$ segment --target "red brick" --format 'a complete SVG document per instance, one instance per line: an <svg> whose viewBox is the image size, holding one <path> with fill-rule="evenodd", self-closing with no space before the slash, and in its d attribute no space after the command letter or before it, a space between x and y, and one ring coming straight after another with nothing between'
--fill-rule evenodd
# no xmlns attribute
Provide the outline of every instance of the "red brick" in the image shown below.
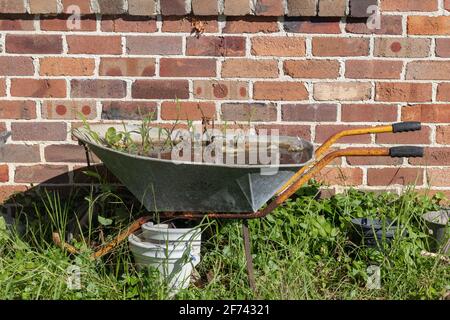
<svg viewBox="0 0 450 320"><path fill-rule="evenodd" d="M88 79L86 80L71 80L71 97L74 98L124 98L126 95L126 82L121 80L110 80Z"/></svg>
<svg viewBox="0 0 450 320"><path fill-rule="evenodd" d="M445 10L450 11L450 0L444 0L444 6Z"/></svg>
<svg viewBox="0 0 450 320"><path fill-rule="evenodd" d="M403 102L426 102L431 101L432 93L432 88L431 84L427 83L418 83L395 82L391 83L376 83L376 101Z"/></svg>
<svg viewBox="0 0 450 320"><path fill-rule="evenodd" d="M39 145L8 144L3 145L0 149L0 162L5 163L33 163L40 162L40 156Z"/></svg>
<svg viewBox="0 0 450 320"><path fill-rule="evenodd" d="M163 102L161 108L161 118L164 120L202 120L204 117L208 119L212 119L216 118L216 111L214 103L200 102Z"/></svg>
<svg viewBox="0 0 450 320"><path fill-rule="evenodd" d="M200 15L198 16L207 15L217 15L218 13L218 1L216 0L192 0L192 10L194 15Z"/></svg>
<svg viewBox="0 0 450 320"><path fill-rule="evenodd" d="M187 80L138 80L133 83L132 90L132 97L136 99L185 99L189 98L189 84Z"/></svg>
<svg viewBox="0 0 450 320"><path fill-rule="evenodd" d="M164 15L184 15L188 13L186 9L186 7L185 0L160 0L160 4L161 12Z"/></svg>
<svg viewBox="0 0 450 320"><path fill-rule="evenodd" d="M43 16L40 20L40 26L41 30L48 31L70 31L75 32L92 31L96 31L97 26L95 18L87 17L83 17L75 23L65 17L49 17L43 18Z"/></svg>
<svg viewBox="0 0 450 320"><path fill-rule="evenodd" d="M244 17L246 18L238 17L227 17L226 24L222 31L224 33L233 33L237 34L244 33L271 33L279 31L278 24L276 19L271 20L267 18L261 17Z"/></svg>
<svg viewBox="0 0 450 320"><path fill-rule="evenodd" d="M322 170L317 174L316 173L315 179L322 182L326 185L337 185L356 186L362 184L363 176L363 171L359 168L334 168L336 167L330 168L329 167Z"/></svg>
<svg viewBox="0 0 450 320"><path fill-rule="evenodd" d="M284 11L283 2L278 0L256 0L255 7L255 14L261 16L282 16L284 15Z"/></svg>
<svg viewBox="0 0 450 320"><path fill-rule="evenodd" d="M433 166L447 166L450 162L450 148L442 148L436 147L438 148L427 147L425 149L425 153L423 158L410 158L409 160L410 164L414 165Z"/></svg>
<svg viewBox="0 0 450 320"><path fill-rule="evenodd" d="M40 75L45 76L90 76L94 75L95 63L95 59L81 58L71 58L51 57L46 58L40 58Z"/></svg>
<svg viewBox="0 0 450 320"><path fill-rule="evenodd" d="M410 144L414 145L415 144L429 144L431 141L431 131L430 127L423 126L421 131L408 132L398 133L384 133L376 135L376 143L385 144L400 144L405 145Z"/></svg>
<svg viewBox="0 0 450 320"><path fill-rule="evenodd" d="M36 106L35 102L31 101L16 101L18 100L10 101L6 101L0 100L0 119L27 119L27 120L36 118Z"/></svg>
<svg viewBox="0 0 450 320"><path fill-rule="evenodd" d="M430 39L406 38L379 38L375 40L374 56L389 57L415 58L428 57L430 53L430 47L431 43Z"/></svg>
<svg viewBox="0 0 450 320"><path fill-rule="evenodd" d="M177 16L179 17L164 17L162 24L162 32L173 32L180 33L178 32L188 33L192 34L195 33L195 20L191 17L183 17ZM199 21L204 29L204 33L217 33L219 30L217 18L202 17Z"/></svg>
<svg viewBox="0 0 450 320"><path fill-rule="evenodd" d="M0 0L0 12L3 13L25 13L26 11L25 5L23 0Z"/></svg>
<svg viewBox="0 0 450 320"><path fill-rule="evenodd" d="M150 17L134 17L126 16L124 17L104 18L101 22L101 30L105 32L128 32L151 33L157 31L156 20Z"/></svg>
<svg viewBox="0 0 450 320"><path fill-rule="evenodd" d="M438 126L436 130L436 139L437 143L442 144L449 144L450 146L450 126Z"/></svg>
<svg viewBox="0 0 450 320"><path fill-rule="evenodd" d="M407 68L406 79L413 80L450 80L450 61L415 61L407 63Z"/></svg>
<svg viewBox="0 0 450 320"><path fill-rule="evenodd" d="M227 16L243 16L249 14L250 14L251 9L250 8L250 1L242 0L224 0L224 14Z"/></svg>
<svg viewBox="0 0 450 320"><path fill-rule="evenodd" d="M450 122L450 104L423 104L421 105L417 105L407 106L402 108L402 121L419 121L427 123L445 123Z"/></svg>
<svg viewBox="0 0 450 320"><path fill-rule="evenodd" d="M376 156L372 157L360 156L358 157L347 157L346 159L348 164L352 166L361 166L388 165L400 165L403 163L403 159L399 158L392 158L388 156L384 157L385 156Z"/></svg>
<svg viewBox="0 0 450 320"><path fill-rule="evenodd" d="M66 84L65 80L47 79L25 79L11 79L11 95L17 97L25 97L48 98L61 98L66 97Z"/></svg>
<svg viewBox="0 0 450 320"><path fill-rule="evenodd" d="M450 39L446 39L440 38L442 39L436 39L436 56L444 58L450 58Z"/></svg>
<svg viewBox="0 0 450 320"><path fill-rule="evenodd" d="M77 13L84 14L88 14L92 13L90 6L90 0L62 0L63 6L63 12L65 13L72 14ZM72 9L71 6L76 6L77 8L78 6L77 11L70 10L68 9Z"/></svg>
<svg viewBox="0 0 450 320"><path fill-rule="evenodd" d="M377 60L347 60L345 68L345 77L352 79L400 79L403 67L403 61Z"/></svg>
<svg viewBox="0 0 450 320"><path fill-rule="evenodd" d="M84 100L80 101L74 100L48 100L43 102L42 109L42 117L45 119L63 119L68 120L81 118L80 114L84 116L87 119L93 119L97 116L96 107L96 102L94 101Z"/></svg>
<svg viewBox="0 0 450 320"><path fill-rule="evenodd" d="M68 45L68 50L70 54L109 54L113 55L122 53L121 36L86 36L68 35L66 37Z"/></svg>
<svg viewBox="0 0 450 320"><path fill-rule="evenodd" d="M282 124L283 125L277 124L261 124L255 126L257 132L259 133L261 129L266 130L270 133L272 129L278 131L278 134L284 136L298 137L306 140L311 142L311 129L309 125L300 125L296 124L294 125Z"/></svg>
<svg viewBox="0 0 450 320"><path fill-rule="evenodd" d="M324 17L341 17L345 16L347 3L347 0L320 0L318 10L319 10L318 15Z"/></svg>
<svg viewBox="0 0 450 320"><path fill-rule="evenodd" d="M318 38L313 38L312 42L313 50L313 55L318 56L367 56L369 53L369 43L367 39L357 38L337 38L322 37Z"/></svg>
<svg viewBox="0 0 450 320"><path fill-rule="evenodd" d="M27 186L15 185L6 185L4 186L0 186L0 204L4 204L4 203L15 195L21 192L23 192L27 190Z"/></svg>
<svg viewBox="0 0 450 320"><path fill-rule="evenodd" d="M333 104L287 104L282 106L282 121L306 121L310 122L325 121L337 121L337 105Z"/></svg>
<svg viewBox="0 0 450 320"><path fill-rule="evenodd" d="M278 77L278 64L276 60L257 60L245 59L231 59L225 60L222 64L222 77L227 78L269 78L274 78Z"/></svg>
<svg viewBox="0 0 450 320"><path fill-rule="evenodd" d="M206 36L198 37L191 37L187 38L186 43L186 55L203 56L244 56L246 48L246 41L244 37L238 37L232 36L226 37Z"/></svg>
<svg viewBox="0 0 450 320"><path fill-rule="evenodd" d="M17 183L65 183L69 182L68 175L67 176L68 167L65 165L35 165L33 166L18 166L16 169L14 181Z"/></svg>
<svg viewBox="0 0 450 320"><path fill-rule="evenodd" d="M6 52L9 53L37 54L55 54L62 53L63 49L62 44L62 37L59 35L28 35L12 34L8 34L5 39L6 43Z"/></svg>
<svg viewBox="0 0 450 320"><path fill-rule="evenodd" d="M222 116L222 120L227 121L275 121L277 118L277 112L275 104L255 103L224 103L221 107Z"/></svg>
<svg viewBox="0 0 450 320"><path fill-rule="evenodd" d="M6 96L6 84L5 79L0 79L0 96Z"/></svg>
<svg viewBox="0 0 450 320"><path fill-rule="evenodd" d="M77 163L86 162L86 156L84 148L82 146L67 144L63 144L61 145L52 145L45 147L44 152L45 160L48 162L61 162L70 163L74 162Z"/></svg>
<svg viewBox="0 0 450 320"><path fill-rule="evenodd" d="M309 96L308 92L304 84L299 82L287 82L272 81L268 82L255 82L253 88L254 92L252 97L256 100L271 100L294 101L307 100Z"/></svg>
<svg viewBox="0 0 450 320"><path fill-rule="evenodd" d="M161 58L160 63L160 76L163 77L216 77L216 59L203 59L181 58Z"/></svg>
<svg viewBox="0 0 450 320"><path fill-rule="evenodd" d="M34 75L33 57L25 57L17 56L19 57L11 56L2 56L0 59L0 76L30 76Z"/></svg>
<svg viewBox="0 0 450 320"><path fill-rule="evenodd" d="M55 122L13 122L11 125L12 136L12 140L17 141L59 141L66 140L67 136L67 129L65 123Z"/></svg>
<svg viewBox="0 0 450 320"><path fill-rule="evenodd" d="M284 28L286 32L295 33L323 34L341 34L340 24L340 19L335 19L313 18L309 19L301 20L297 18L287 18L284 22Z"/></svg>
<svg viewBox="0 0 450 320"><path fill-rule="evenodd" d="M314 99L321 101L335 100L344 101L349 101L366 100L370 99L372 86L371 83L353 82L331 82L327 83L314 83Z"/></svg>
<svg viewBox="0 0 450 320"><path fill-rule="evenodd" d="M426 171L427 175L427 179L432 186L437 187L447 187L449 186L450 176L450 168L437 169L429 168Z"/></svg>
<svg viewBox="0 0 450 320"><path fill-rule="evenodd" d="M126 39L127 54L144 55L173 55L182 54L182 38L177 36L127 36Z"/></svg>
<svg viewBox="0 0 450 320"><path fill-rule="evenodd" d="M1 166L0 164L0 182L8 182L9 180L9 169L8 165L6 165L2 164Z"/></svg>
<svg viewBox="0 0 450 320"><path fill-rule="evenodd" d="M409 185L407 184L419 185L419 186L423 184L423 169L417 168L369 168L367 174L367 180L369 186L376 186L399 185Z"/></svg>
<svg viewBox="0 0 450 320"><path fill-rule="evenodd" d="M30 18L21 18L17 16L13 15L13 16L9 15L5 15L0 17L0 30L15 31L30 31L35 30L34 24L34 20Z"/></svg>
<svg viewBox="0 0 450 320"><path fill-rule="evenodd" d="M198 99L215 100L248 100L248 94L249 86L247 82L239 81L228 81L206 80L198 80L194 82L194 97Z"/></svg>
<svg viewBox="0 0 450 320"><path fill-rule="evenodd" d="M343 122L391 122L396 121L397 117L397 105L377 104L342 104L341 118Z"/></svg>
<svg viewBox="0 0 450 320"><path fill-rule="evenodd" d="M438 8L438 4L437 0L425 0L427 1L419 0L381 0L381 11L398 11L402 12L417 11L427 12L428 11L436 11Z"/></svg>
<svg viewBox="0 0 450 320"><path fill-rule="evenodd" d="M389 35L402 35L403 31L402 16L395 16L391 15L387 16L383 15L382 14L380 22L380 28L369 28L366 20L347 18L346 30L348 33L361 34L366 34Z"/></svg>
<svg viewBox="0 0 450 320"><path fill-rule="evenodd" d="M284 61L284 72L285 74L294 78L317 79L335 79L339 77L340 65L339 61L335 60L320 60L288 60Z"/></svg>
<svg viewBox="0 0 450 320"><path fill-rule="evenodd" d="M155 102L132 102L114 101L109 102L104 102L102 108L102 119L111 120L121 120L125 119L130 120L142 120L143 116L153 115L152 119L156 119L157 113L157 106Z"/></svg>
<svg viewBox="0 0 450 320"><path fill-rule="evenodd" d="M450 35L450 16L440 16L436 17L422 16L408 16L408 34L417 35Z"/></svg>
<svg viewBox="0 0 450 320"><path fill-rule="evenodd" d="M150 77L155 75L155 58L101 58L99 70L99 76L119 76L146 77Z"/></svg>
<svg viewBox="0 0 450 320"><path fill-rule="evenodd" d="M315 142L318 143L322 143L324 142L333 135L344 130L361 128L367 126L361 126L339 125L317 125L316 129L316 133ZM370 135L358 135L356 136L351 136L340 139L337 143L361 143L366 144L370 143L371 139Z"/></svg>
<svg viewBox="0 0 450 320"><path fill-rule="evenodd" d="M442 83L438 85L437 98L438 101L443 101L450 102L450 83Z"/></svg>
<svg viewBox="0 0 450 320"><path fill-rule="evenodd" d="M296 37L252 37L252 43L251 54L258 56L276 56L280 57L289 56L305 56L306 52L306 46L304 38Z"/></svg>

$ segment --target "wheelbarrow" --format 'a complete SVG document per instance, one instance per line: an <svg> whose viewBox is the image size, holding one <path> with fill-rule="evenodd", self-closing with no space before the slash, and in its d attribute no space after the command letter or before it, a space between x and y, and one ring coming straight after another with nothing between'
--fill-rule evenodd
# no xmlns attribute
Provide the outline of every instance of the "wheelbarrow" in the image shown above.
<svg viewBox="0 0 450 320"><path fill-rule="evenodd" d="M93 152L118 179L121 183L130 190L149 212L157 212L160 218L175 219L201 219L207 217L213 219L243 219L243 236L249 281L251 288L255 288L250 240L247 219L263 218L280 206L300 188L336 158L354 156L423 157L424 151L422 147L409 146L366 148L347 148L326 153L339 139L349 136L384 133L396 133L421 130L421 122L403 122L388 125L346 130L335 134L327 140L314 152L312 143L302 141L302 150L297 156L298 163L279 164L275 173L262 175L269 165L231 165L162 159L131 154L108 148L92 139L86 129L78 129L73 134L86 149L87 161L90 166L89 151ZM98 258L106 254L131 234L138 230L142 224L150 220L150 217L142 217L111 242L93 254L93 258ZM103 134L109 126L102 124L91 126L90 130ZM280 143L294 144L296 139L281 136Z"/></svg>

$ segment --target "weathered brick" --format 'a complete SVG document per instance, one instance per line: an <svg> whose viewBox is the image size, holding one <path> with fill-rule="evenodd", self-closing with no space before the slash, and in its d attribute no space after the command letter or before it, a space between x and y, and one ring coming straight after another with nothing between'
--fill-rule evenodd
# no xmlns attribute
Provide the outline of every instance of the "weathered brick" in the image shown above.
<svg viewBox="0 0 450 320"><path fill-rule="evenodd" d="M271 33L279 31L278 23L276 19L272 19L263 17L253 17L249 16L244 18L240 17L227 17L225 26L222 31L224 33L238 34L241 33L259 33L257 32L266 33Z"/></svg>
<svg viewBox="0 0 450 320"><path fill-rule="evenodd" d="M450 58L450 39L446 39L440 38L441 39L436 39L436 56L444 58Z"/></svg>
<svg viewBox="0 0 450 320"><path fill-rule="evenodd" d="M217 15L218 13L218 1L216 0L192 0L192 10L194 15Z"/></svg>
<svg viewBox="0 0 450 320"><path fill-rule="evenodd" d="M403 67L403 61L377 60L347 60L345 64L345 77L352 79L400 79Z"/></svg>
<svg viewBox="0 0 450 320"><path fill-rule="evenodd" d="M399 11L403 12L416 11L424 11L422 12L431 11L436 11L438 8L438 0L425 0L427 1L419 0L381 0L381 11Z"/></svg>
<svg viewBox="0 0 450 320"><path fill-rule="evenodd" d="M102 119L111 120L141 120L145 116L152 115L152 119L156 119L157 115L157 106L155 102L133 102L113 101L108 102L103 102L102 109Z"/></svg>
<svg viewBox="0 0 450 320"><path fill-rule="evenodd" d="M421 131L408 132L396 133L382 133L376 135L376 143L385 144L398 144L403 145L412 144L410 145L419 144L429 144L431 141L431 131L430 127L423 126Z"/></svg>
<svg viewBox="0 0 450 320"><path fill-rule="evenodd" d="M402 121L419 121L427 123L446 123L450 121L450 104L423 104L417 105L407 106L402 108Z"/></svg>
<svg viewBox="0 0 450 320"><path fill-rule="evenodd" d="M40 161L40 153L38 145L6 144L0 148L0 162L5 163L35 163Z"/></svg>
<svg viewBox="0 0 450 320"><path fill-rule="evenodd" d="M347 0L320 0L318 10L319 10L318 15L324 17L341 17L345 16L346 12Z"/></svg>
<svg viewBox="0 0 450 320"><path fill-rule="evenodd" d="M444 6L445 10L450 11L450 0L444 0Z"/></svg>
<svg viewBox="0 0 450 320"><path fill-rule="evenodd" d="M250 1L246 0L224 0L224 14L228 16L241 16L245 15L250 14Z"/></svg>
<svg viewBox="0 0 450 320"><path fill-rule="evenodd" d="M25 4L23 0L0 0L0 12L3 13L25 13L26 9Z"/></svg>
<svg viewBox="0 0 450 320"><path fill-rule="evenodd" d="M87 79L85 80L71 80L71 97L74 98L124 98L126 95L126 82L121 80L109 80Z"/></svg>
<svg viewBox="0 0 450 320"><path fill-rule="evenodd" d="M126 39L127 54L146 55L156 55L154 54L163 55L176 55L182 53L182 38L175 36L171 37L165 36L127 36Z"/></svg>
<svg viewBox="0 0 450 320"><path fill-rule="evenodd" d="M347 18L346 30L348 33L363 34L368 34L391 35L402 35L403 31L402 16L396 15L380 15L380 28L376 27L376 28L371 25L367 23L367 20L363 20L359 18Z"/></svg>
<svg viewBox="0 0 450 320"><path fill-rule="evenodd" d="M33 166L20 166L16 167L16 170L14 180L17 183L68 183L69 181L67 173L68 169L67 165L35 165Z"/></svg>
<svg viewBox="0 0 450 320"><path fill-rule="evenodd" d="M428 83L411 83L403 82L381 83L381 82L376 84L376 94L375 99L378 101L403 102L424 102L431 101L432 95L432 85Z"/></svg>
<svg viewBox="0 0 450 320"><path fill-rule="evenodd" d="M370 99L372 86L370 83L352 82L332 82L328 83L314 83L314 99L321 101L335 100L344 101L349 101L366 100Z"/></svg>
<svg viewBox="0 0 450 320"><path fill-rule="evenodd" d="M397 105L383 104L342 104L341 118L343 122L391 122L396 121L397 117Z"/></svg>
<svg viewBox="0 0 450 320"><path fill-rule="evenodd" d="M193 34L195 33L195 19L191 17L183 17L177 16L179 17L164 17L162 24L162 32L171 32L176 33L181 32ZM216 33L219 31L218 22L217 18L211 17L202 17L199 21L204 29L204 33Z"/></svg>
<svg viewBox="0 0 450 320"><path fill-rule="evenodd" d="M161 58L160 63L160 76L163 77L215 77L217 68L215 59L205 59L183 58Z"/></svg>
<svg viewBox="0 0 450 320"><path fill-rule="evenodd" d="M27 120L36 118L36 106L35 102L31 101L19 101L15 100L13 101L8 101L0 100L0 119L27 119Z"/></svg>
<svg viewBox="0 0 450 320"><path fill-rule="evenodd" d="M198 37L191 37L187 38L186 43L186 55L203 56L245 56L246 46L246 40L244 37L230 36L225 37L207 36Z"/></svg>
<svg viewBox="0 0 450 320"><path fill-rule="evenodd" d="M25 97L48 98L61 98L66 97L66 83L64 80L50 79L11 79L11 95L17 97Z"/></svg>
<svg viewBox="0 0 450 320"><path fill-rule="evenodd" d="M161 12L164 15L184 15L188 13L186 9L186 5L185 0L160 0L160 4Z"/></svg>
<svg viewBox="0 0 450 320"><path fill-rule="evenodd" d="M350 16L355 17L369 17L372 13L370 6L377 6L378 4L378 0L350 0L349 2L350 12Z"/></svg>
<svg viewBox="0 0 450 320"><path fill-rule="evenodd" d="M132 97L138 99L185 99L189 98L189 84L187 80L138 80L133 83L132 88Z"/></svg>
<svg viewBox="0 0 450 320"><path fill-rule="evenodd" d="M255 5L255 14L261 16L280 16L284 15L284 11L283 2L278 0L256 0Z"/></svg>
<svg viewBox="0 0 450 320"><path fill-rule="evenodd" d="M33 57L11 56L0 56L0 76L30 76L34 75Z"/></svg>
<svg viewBox="0 0 450 320"><path fill-rule="evenodd" d="M316 125L316 132L315 143L322 143L335 134L344 130L361 128L361 126L351 125ZM339 139L339 143L357 143L366 144L370 143L371 139L370 135L358 135L356 136L350 136ZM362 127L367 127L366 125Z"/></svg>
<svg viewBox="0 0 450 320"><path fill-rule="evenodd" d="M294 78L301 78L324 79L334 79L339 77L340 65L339 61L335 60L288 60L284 62L284 73Z"/></svg>
<svg viewBox="0 0 450 320"><path fill-rule="evenodd" d="M450 80L450 61L431 61L417 61L409 62L407 65L406 79L413 80Z"/></svg>
<svg viewBox="0 0 450 320"><path fill-rule="evenodd" d="M8 165L2 164L0 166L0 182L8 182L9 180L9 169Z"/></svg>
<svg viewBox="0 0 450 320"><path fill-rule="evenodd" d="M90 0L62 0L63 8L63 12L69 14L79 13L82 14L88 14L92 13L92 11L90 5ZM73 8L76 8L76 11L73 10Z"/></svg>
<svg viewBox="0 0 450 320"><path fill-rule="evenodd" d="M14 197L14 195L18 194L27 190L27 187L22 185L3 185L5 186L0 186L0 204L2 204L9 200L10 198Z"/></svg>
<svg viewBox="0 0 450 320"><path fill-rule="evenodd" d="M275 104L255 103L225 103L221 105L222 120L227 121L275 121L277 117L277 112Z"/></svg>
<svg viewBox="0 0 450 320"><path fill-rule="evenodd" d="M279 135L297 137L304 139L311 142L311 129L309 125L287 124L258 124L254 127L259 134L262 130L266 130L269 134L273 130L277 131Z"/></svg>
<svg viewBox="0 0 450 320"><path fill-rule="evenodd" d="M198 80L194 82L194 97L198 99L215 100L244 100L248 99L248 93L249 87L247 82L239 81L228 81L206 80Z"/></svg>
<svg viewBox="0 0 450 320"><path fill-rule="evenodd" d="M223 62L222 67L222 77L227 78L235 77L238 78L276 78L278 75L278 65L276 60L262 60L240 59L228 59Z"/></svg>
<svg viewBox="0 0 450 320"><path fill-rule="evenodd" d="M120 36L86 36L69 35L65 37L67 38L68 50L70 54L107 54L116 55L122 53L122 45Z"/></svg>
<svg viewBox="0 0 450 320"><path fill-rule="evenodd" d="M0 96L6 96L6 83L5 79L0 79Z"/></svg>
<svg viewBox="0 0 450 320"><path fill-rule="evenodd" d="M260 56L282 56L280 57L289 56L305 56L306 52L306 48L305 39L300 37L254 37L251 41L252 45L251 52L253 55Z"/></svg>
<svg viewBox="0 0 450 320"><path fill-rule="evenodd" d="M312 44L313 48L313 55L318 56L367 56L369 53L369 43L367 39L357 38L339 38L322 37L318 38L313 38Z"/></svg>
<svg viewBox="0 0 450 320"><path fill-rule="evenodd" d="M14 15L2 15L4 16L0 16L0 30L15 31L30 31L35 30L33 18L32 20L31 17L21 17Z"/></svg>
<svg viewBox="0 0 450 320"><path fill-rule="evenodd" d="M450 146L450 126L438 126L436 130L436 142L440 144L449 144Z"/></svg>
<svg viewBox="0 0 450 320"><path fill-rule="evenodd" d="M103 15L109 15L122 14L126 12L125 5L125 0L97 0L99 12Z"/></svg>
<svg viewBox="0 0 450 320"><path fill-rule="evenodd" d="M367 166L382 165L386 166L387 165L400 165L404 162L402 158L392 158L388 156L384 157L385 156L376 156L372 157L362 156L357 156L355 157L347 157L346 159L348 164L352 166Z"/></svg>
<svg viewBox="0 0 450 320"><path fill-rule="evenodd" d="M151 15L156 15L156 2L153 0L128 0L128 13L132 15L143 16L148 15L153 16Z"/></svg>
<svg viewBox="0 0 450 320"><path fill-rule="evenodd" d="M337 121L337 104L287 104L282 106L282 121L309 121L313 122L322 121Z"/></svg>
<svg viewBox="0 0 450 320"><path fill-rule="evenodd" d="M440 101L450 102L450 83L442 83L438 85L437 96L437 100Z"/></svg>
<svg viewBox="0 0 450 320"><path fill-rule="evenodd" d="M204 118L211 119L216 119L216 111L214 103L202 102L163 102L161 108L161 118L164 120L200 120Z"/></svg>
<svg viewBox="0 0 450 320"><path fill-rule="evenodd" d="M317 12L317 0L287 0L288 16L294 16L298 17L305 16L316 16Z"/></svg>
<svg viewBox="0 0 450 320"><path fill-rule="evenodd" d="M40 26L41 30L46 31L66 31L79 32L92 31L96 31L97 25L95 18L87 17L84 16L80 17L79 23L77 24L70 23L70 20L67 19L67 17L61 17L42 17L40 20Z"/></svg>
<svg viewBox="0 0 450 320"><path fill-rule="evenodd" d="M409 185L407 184L422 185L423 183L423 169L417 168L369 168L367 174L367 182L369 186L376 186L399 185Z"/></svg>
<svg viewBox="0 0 450 320"><path fill-rule="evenodd" d="M155 58L101 58L99 70L99 76L121 76L144 77L150 77L155 75Z"/></svg>
<svg viewBox="0 0 450 320"><path fill-rule="evenodd" d="M47 58L42 58L39 60L40 64L40 75L45 76L91 76L94 74L95 64L95 60L88 58L72 58L51 57Z"/></svg>
<svg viewBox="0 0 450 320"><path fill-rule="evenodd" d="M109 18L103 18L101 22L101 30L105 32L128 32L151 33L157 31L156 20L151 17L143 17L122 16L118 17Z"/></svg>
<svg viewBox="0 0 450 320"><path fill-rule="evenodd" d="M427 178L433 186L438 187L448 187L448 183L450 180L450 168L438 169L429 168L426 170L427 176Z"/></svg>
<svg viewBox="0 0 450 320"><path fill-rule="evenodd" d="M96 110L96 102L94 101L84 100L80 101L74 100L48 100L43 102L42 109L42 117L45 119L58 119L63 120L80 119L81 115L87 119L94 119L97 113Z"/></svg>
<svg viewBox="0 0 450 320"><path fill-rule="evenodd" d="M341 34L340 24L340 19L320 18L302 19L294 18L287 18L284 22L284 28L286 32L295 33L323 34Z"/></svg>
<svg viewBox="0 0 450 320"><path fill-rule="evenodd" d="M450 35L450 16L440 16L436 17L424 16L408 16L408 34L417 35Z"/></svg>
<svg viewBox="0 0 450 320"><path fill-rule="evenodd" d="M379 38L375 40L374 56L387 57L410 58L418 58L425 57L429 56L431 43L430 39L402 38Z"/></svg>
<svg viewBox="0 0 450 320"><path fill-rule="evenodd" d="M450 148L446 147L425 147L425 153L423 158L410 158L409 163L413 165L432 166L447 166L450 162Z"/></svg>
<svg viewBox="0 0 450 320"><path fill-rule="evenodd" d="M317 181L324 183L326 185L339 185L356 186L362 184L363 174L362 170L359 168L337 168L326 168L322 170L314 177Z"/></svg>
<svg viewBox="0 0 450 320"><path fill-rule="evenodd" d="M66 140L67 136L67 128L65 123L59 122L13 122L11 125L12 136L12 140L17 141L59 141Z"/></svg>
<svg viewBox="0 0 450 320"><path fill-rule="evenodd" d="M58 13L58 7L57 0L29 0L30 12L30 13L35 14L53 14Z"/></svg>
<svg viewBox="0 0 450 320"><path fill-rule="evenodd" d="M62 42L62 37L59 35L30 35L12 34L8 34L5 39L6 43L6 52L9 53L37 54L55 54L62 53L63 49Z"/></svg>
<svg viewBox="0 0 450 320"><path fill-rule="evenodd" d="M299 82L289 82L271 81L269 82L255 82L253 86L253 98L256 100L271 100L294 101L307 100L309 96L308 92L304 84Z"/></svg>
<svg viewBox="0 0 450 320"><path fill-rule="evenodd" d="M76 145L70 144L63 144L59 145L52 145L45 147L44 152L44 157L47 162L58 162L73 163L73 162L77 163L86 162L86 156L85 152L84 147Z"/></svg>

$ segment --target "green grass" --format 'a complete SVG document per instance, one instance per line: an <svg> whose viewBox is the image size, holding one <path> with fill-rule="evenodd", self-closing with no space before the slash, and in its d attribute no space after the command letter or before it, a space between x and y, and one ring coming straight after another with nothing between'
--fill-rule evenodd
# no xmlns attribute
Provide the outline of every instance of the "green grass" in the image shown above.
<svg viewBox="0 0 450 320"><path fill-rule="evenodd" d="M176 299L437 299L444 295L450 284L450 267L436 259L421 257L420 251L428 248L426 229L420 216L425 212L439 208L440 197L420 196L409 190L400 196L388 193L378 194L351 191L328 199L316 200L316 186L300 189L297 199L292 199L267 218L249 221L257 289L255 294L248 287L240 221L205 221L202 261L198 267L198 281L177 295ZM163 281L156 271L136 272L126 243L119 247L116 251L99 261L89 261L89 255L94 248L109 240L143 211L130 199L117 196L114 190L105 187L101 192L81 192L62 201L57 193L42 193L30 206L24 207L18 216L26 228L8 228L0 217L0 299L168 299L168 294ZM390 218L403 225L408 232L406 237L397 237L391 245L379 250L359 247L349 241L350 220L354 217L381 217ZM55 246L51 240L51 232L57 230L81 251L80 255L72 256ZM80 266L82 286L81 290L69 290L66 283L67 269L72 265ZM381 289L366 289L367 269L369 265L379 265L381 270Z"/></svg>

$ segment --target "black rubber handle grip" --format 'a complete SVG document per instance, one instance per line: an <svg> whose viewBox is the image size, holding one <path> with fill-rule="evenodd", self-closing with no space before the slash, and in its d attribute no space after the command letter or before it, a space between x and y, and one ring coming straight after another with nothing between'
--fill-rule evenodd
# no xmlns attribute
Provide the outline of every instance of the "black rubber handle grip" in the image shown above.
<svg viewBox="0 0 450 320"><path fill-rule="evenodd" d="M389 155L396 158L403 157L423 157L424 155L424 149L423 147L411 146L402 146L398 147L394 147L390 148L390 152Z"/></svg>
<svg viewBox="0 0 450 320"><path fill-rule="evenodd" d="M416 131L420 131L421 129L421 123L419 122L399 122L401 123L396 123L392 125L394 134L395 133L402 132Z"/></svg>

